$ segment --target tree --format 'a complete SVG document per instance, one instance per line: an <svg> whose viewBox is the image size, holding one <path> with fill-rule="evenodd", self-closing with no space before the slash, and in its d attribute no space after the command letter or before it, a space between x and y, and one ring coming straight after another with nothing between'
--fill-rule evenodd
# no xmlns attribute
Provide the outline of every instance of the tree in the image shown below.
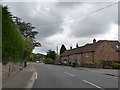
<svg viewBox="0 0 120 90"><path fill-rule="evenodd" d="M35 40L35 36L39 33L37 31L33 31L33 29L35 29L34 25L33 27L31 23L23 22L20 20L22 19L15 16L12 16L12 17L14 21L18 26L21 33L25 38L31 38L34 45L34 47L39 47L42 45L40 43Z"/></svg>
<svg viewBox="0 0 120 90"><path fill-rule="evenodd" d="M60 55L67 50L66 49L66 48L64 44L62 44L60 51Z"/></svg>
<svg viewBox="0 0 120 90"><path fill-rule="evenodd" d="M22 59L24 60L24 66L28 65L27 64L27 60L28 62L30 58L30 56L34 47L33 44L32 39L28 38L26 38L25 41L25 47Z"/></svg>
<svg viewBox="0 0 120 90"><path fill-rule="evenodd" d="M39 33L33 29L35 29L34 25L33 27L31 23L23 22L22 23L21 19L15 16L13 16L11 17L15 20L14 21L17 25L19 29L19 30L23 36L24 36L26 40L26 44L25 47L26 49L24 51L23 56L25 64L25 67L28 60L30 60L31 56L30 54L31 54L33 49L35 48L33 47L39 47L42 45L40 43L35 40L35 36Z"/></svg>
<svg viewBox="0 0 120 90"><path fill-rule="evenodd" d="M11 17L13 21L17 26L22 35L25 37L25 49L23 55L23 57L22 57L24 61L26 67L26 65L27 61L31 59L32 49L33 51L34 47L39 47L42 45L40 43L35 40L35 36L39 33L33 29L35 29L35 28L31 23L25 22L20 19L22 18L19 18L16 16L11 15Z"/></svg>
<svg viewBox="0 0 120 90"><path fill-rule="evenodd" d="M48 49L47 56L45 57L50 58L53 60L55 60L56 56L56 55L55 51L49 50Z"/></svg>

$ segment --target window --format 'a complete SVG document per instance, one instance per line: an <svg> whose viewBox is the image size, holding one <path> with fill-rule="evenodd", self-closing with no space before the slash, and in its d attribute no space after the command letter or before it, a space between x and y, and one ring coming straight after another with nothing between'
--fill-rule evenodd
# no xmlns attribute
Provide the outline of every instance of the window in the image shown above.
<svg viewBox="0 0 120 90"><path fill-rule="evenodd" d="M85 57L89 57L87 52L85 55Z"/></svg>
<svg viewBox="0 0 120 90"><path fill-rule="evenodd" d="M89 55L88 57L88 53L85 54L86 61L88 61Z"/></svg>

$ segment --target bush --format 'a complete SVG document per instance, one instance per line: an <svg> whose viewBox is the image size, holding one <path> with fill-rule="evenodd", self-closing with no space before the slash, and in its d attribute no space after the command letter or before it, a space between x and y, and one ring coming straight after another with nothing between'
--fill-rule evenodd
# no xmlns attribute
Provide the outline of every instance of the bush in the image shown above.
<svg viewBox="0 0 120 90"><path fill-rule="evenodd" d="M89 61L85 64L93 65L94 63L91 61Z"/></svg>
<svg viewBox="0 0 120 90"><path fill-rule="evenodd" d="M91 61L88 61L86 64L92 65L97 64L101 64L101 62L97 60L93 61L95 62Z"/></svg>
<svg viewBox="0 0 120 90"><path fill-rule="evenodd" d="M113 69L120 69L120 64L118 63L112 63L111 66Z"/></svg>
<svg viewBox="0 0 120 90"><path fill-rule="evenodd" d="M94 64L101 64L101 62L97 60L96 61L95 59Z"/></svg>
<svg viewBox="0 0 120 90"><path fill-rule="evenodd" d="M45 61L46 64L53 64L53 60L50 58L46 58Z"/></svg>
<svg viewBox="0 0 120 90"><path fill-rule="evenodd" d="M112 67L110 66L106 66L103 68L108 69L112 69Z"/></svg>

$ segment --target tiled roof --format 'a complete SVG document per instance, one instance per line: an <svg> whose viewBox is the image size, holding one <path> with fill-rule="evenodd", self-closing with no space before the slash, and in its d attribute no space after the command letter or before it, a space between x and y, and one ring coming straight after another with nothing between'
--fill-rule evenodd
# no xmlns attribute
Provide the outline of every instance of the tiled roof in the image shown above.
<svg viewBox="0 0 120 90"><path fill-rule="evenodd" d="M99 40L99 41L94 43L88 44L85 45L80 47L69 50L66 50L62 55L62 56L66 56L71 55L78 54L86 52L90 52L95 51L95 50L100 44L104 42L108 42L115 50L120 50L120 43L118 41L104 40Z"/></svg>

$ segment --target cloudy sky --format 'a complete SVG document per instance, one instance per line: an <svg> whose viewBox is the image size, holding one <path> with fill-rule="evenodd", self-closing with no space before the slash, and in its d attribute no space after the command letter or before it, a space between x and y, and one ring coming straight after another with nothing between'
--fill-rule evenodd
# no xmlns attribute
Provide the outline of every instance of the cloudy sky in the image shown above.
<svg viewBox="0 0 120 90"><path fill-rule="evenodd" d="M69 49L71 45L74 49L76 45L77 42L79 45L80 46L84 45L87 43L92 43L92 41L94 38L98 41L99 40L118 40L118 4L114 2L3 2L8 5L9 9L12 13L14 15L20 17L24 21L32 23L36 28L36 30L40 33L36 36L36 40L40 42L42 46L40 47L35 48L33 51L35 53L41 53L45 54L49 49L57 51L56 50L56 46L57 48L57 45L59 50L61 46L61 44L64 44L68 50Z"/></svg>

